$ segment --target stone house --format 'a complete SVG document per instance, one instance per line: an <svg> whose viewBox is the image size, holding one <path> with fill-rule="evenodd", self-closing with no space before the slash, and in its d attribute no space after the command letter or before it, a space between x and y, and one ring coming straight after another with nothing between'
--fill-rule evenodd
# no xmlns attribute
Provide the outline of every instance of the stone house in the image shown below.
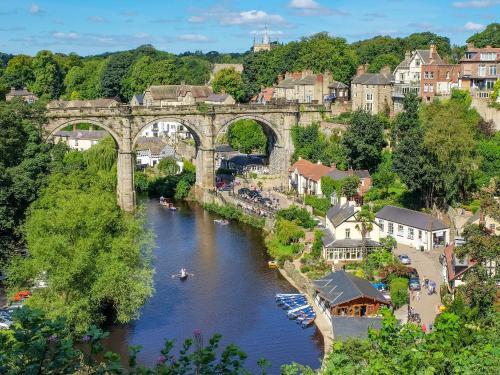
<svg viewBox="0 0 500 375"><path fill-rule="evenodd" d="M130 105L133 106L142 106L144 101L144 94L137 94L133 96L130 102Z"/></svg>
<svg viewBox="0 0 500 375"><path fill-rule="evenodd" d="M466 225L474 224L478 225L482 224L492 235L500 235L500 223L491 216L487 214L483 214L481 210L479 210L467 220Z"/></svg>
<svg viewBox="0 0 500 375"><path fill-rule="evenodd" d="M136 155L136 163L139 168L152 167L158 164L159 161L167 157L171 157L175 158L180 171L182 171L183 163L177 155L172 147L159 138L155 138L139 137L137 141L135 149Z"/></svg>
<svg viewBox="0 0 500 375"><path fill-rule="evenodd" d="M494 85L500 76L500 48L494 48L490 46L483 48L475 48L473 44L467 44L467 50L460 62L460 76L459 85L461 89L470 90L472 98L487 99L491 94Z"/></svg>
<svg viewBox="0 0 500 375"><path fill-rule="evenodd" d="M188 105L193 105L201 102L205 102L210 95L213 94L212 89L208 86L201 86L185 85L173 85L151 86L144 92L143 102L145 106L157 106L161 107L165 106Z"/></svg>
<svg viewBox="0 0 500 375"><path fill-rule="evenodd" d="M382 208L376 215L376 220L380 229L381 236L391 236L400 244L406 245L421 250L430 251L436 247L443 246L450 242L450 229L444 222L428 214L421 212L399 207L395 207L389 205Z"/></svg>
<svg viewBox="0 0 500 375"><path fill-rule="evenodd" d="M332 170L326 175L330 177L335 181L339 181L353 175L359 177L360 181L358 189L358 195L362 197L372 186L372 179L370 174L368 170L354 170L350 167L347 171L343 171L336 168L336 163L331 165Z"/></svg>
<svg viewBox="0 0 500 375"><path fill-rule="evenodd" d="M217 105L231 105L236 103L234 99L231 95L225 94L210 94L205 101L206 104Z"/></svg>
<svg viewBox="0 0 500 375"><path fill-rule="evenodd" d="M372 224L372 230L366 234L364 239L361 232L361 223L357 218L357 214L362 208L353 201L348 201L344 196L338 201L335 192L331 198L332 207L327 212L325 219L325 228L322 239L323 245L323 257L327 263L333 264L357 261L363 260L369 252L380 247L380 228L374 221Z"/></svg>
<svg viewBox="0 0 500 375"><path fill-rule="evenodd" d="M291 166L289 170L289 189L294 190L300 195L322 195L321 184L321 178L331 172L333 168L323 165L319 160L317 163L313 163L305 159L300 159Z"/></svg>
<svg viewBox="0 0 500 375"><path fill-rule="evenodd" d="M231 155L226 158L220 160L220 166L221 168L233 170L239 173L244 173L269 174L269 168L267 164L267 157L264 155L246 154L236 153L238 154Z"/></svg>
<svg viewBox="0 0 500 375"><path fill-rule="evenodd" d="M332 102L339 102L343 103L349 101L349 86L341 82L333 80L329 85L328 87L330 90L329 100Z"/></svg>
<svg viewBox="0 0 500 375"><path fill-rule="evenodd" d="M353 79L351 83L351 93L352 109L353 111L361 109L373 114L387 111L391 113L393 108L392 99L392 76L388 67L382 68L379 73L367 73L366 71L367 65L358 67L357 74Z"/></svg>
<svg viewBox="0 0 500 375"><path fill-rule="evenodd" d="M20 98L24 100L26 102L30 104L38 100L38 97L34 94L27 90L27 88L25 87L21 89L16 89L15 87L11 87L10 92L7 93L5 97L7 102L11 101L15 98Z"/></svg>
<svg viewBox="0 0 500 375"><path fill-rule="evenodd" d="M250 102L254 104L268 104L272 102L275 88L273 87L267 87L269 88L264 88L258 93L251 98Z"/></svg>
<svg viewBox="0 0 500 375"><path fill-rule="evenodd" d="M331 92L331 88L329 87L334 81L330 72L315 74L310 70L305 70L301 72L285 73L285 75L278 78L278 82L274 89L273 99L280 101L302 103L324 104L330 96Z"/></svg>

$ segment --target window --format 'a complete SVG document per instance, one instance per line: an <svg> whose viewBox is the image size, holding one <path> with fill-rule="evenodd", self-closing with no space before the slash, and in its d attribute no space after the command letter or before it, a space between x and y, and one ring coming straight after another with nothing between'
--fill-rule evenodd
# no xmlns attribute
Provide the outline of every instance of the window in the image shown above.
<svg viewBox="0 0 500 375"><path fill-rule="evenodd" d="M412 228L408 228L408 233L407 238L413 240L414 238L414 229Z"/></svg>
<svg viewBox="0 0 500 375"><path fill-rule="evenodd" d="M495 82L494 80L486 80L485 83L485 88L488 90L492 90L494 86Z"/></svg>
<svg viewBox="0 0 500 375"><path fill-rule="evenodd" d="M497 69L496 65L493 65L489 66L489 75L492 76L496 76L497 74Z"/></svg>
<svg viewBox="0 0 500 375"><path fill-rule="evenodd" d="M429 92L433 92L434 91L434 87L432 83L430 84L429 85Z"/></svg>
<svg viewBox="0 0 500 375"><path fill-rule="evenodd" d="M418 66L420 66L420 60L418 59L415 60L415 65Z"/></svg>
<svg viewBox="0 0 500 375"><path fill-rule="evenodd" d="M366 103L365 106L365 110L371 112L373 109L373 103Z"/></svg>
<svg viewBox="0 0 500 375"><path fill-rule="evenodd" d="M392 223L388 223L388 232L389 234L393 234L394 232L394 224Z"/></svg>
<svg viewBox="0 0 500 375"><path fill-rule="evenodd" d="M379 225L381 229L382 232L384 232L384 222L383 220L379 220Z"/></svg>
<svg viewBox="0 0 500 375"><path fill-rule="evenodd" d="M400 73L400 81L404 81L404 73Z"/></svg>
<svg viewBox="0 0 500 375"><path fill-rule="evenodd" d="M418 237L420 241L422 238L422 232L420 229L418 232Z"/></svg>
<svg viewBox="0 0 500 375"><path fill-rule="evenodd" d="M403 236L404 232L404 226L400 224L398 224L398 236Z"/></svg>
<svg viewBox="0 0 500 375"><path fill-rule="evenodd" d="M480 66L479 64L478 75L481 76L485 76L486 74L486 65L482 64Z"/></svg>
<svg viewBox="0 0 500 375"><path fill-rule="evenodd" d="M480 56L480 60L485 61L492 61L496 60L496 53L494 52L489 52L487 53L481 53Z"/></svg>
<svg viewBox="0 0 500 375"><path fill-rule="evenodd" d="M468 52L465 54L465 59L472 59L474 55L474 53Z"/></svg>
<svg viewBox="0 0 500 375"><path fill-rule="evenodd" d="M366 100L369 101L373 101L373 94L371 93L367 93L366 96Z"/></svg>
<svg viewBox="0 0 500 375"><path fill-rule="evenodd" d="M424 79L428 79L429 77L429 72L425 71L424 74Z"/></svg>
<svg viewBox="0 0 500 375"><path fill-rule="evenodd" d="M429 84L425 83L424 86L424 92L428 92L429 90Z"/></svg>
<svg viewBox="0 0 500 375"><path fill-rule="evenodd" d="M349 239L350 237L350 229L345 229L345 238Z"/></svg>
<svg viewBox="0 0 500 375"><path fill-rule="evenodd" d="M75 139L74 142L75 147L78 147L78 139Z"/></svg>
<svg viewBox="0 0 500 375"><path fill-rule="evenodd" d="M446 73L446 78L447 80L450 79L450 73L448 70Z"/></svg>

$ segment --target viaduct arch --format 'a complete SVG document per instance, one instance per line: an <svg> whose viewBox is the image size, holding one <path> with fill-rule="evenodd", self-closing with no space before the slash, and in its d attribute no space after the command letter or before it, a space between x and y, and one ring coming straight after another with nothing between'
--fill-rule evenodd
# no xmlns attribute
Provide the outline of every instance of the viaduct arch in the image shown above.
<svg viewBox="0 0 500 375"><path fill-rule="evenodd" d="M159 107L131 106L111 100L98 99L83 101L55 101L47 104L47 123L43 130L45 137L49 138L57 131L69 125L77 123L90 123L107 130L116 142L118 150L117 180L117 193L118 205L127 212L133 212L135 207L134 175L135 163L134 146L142 130L148 126L160 121L175 121L189 129L195 139L197 151L196 162L196 190L203 195L203 191L214 188L215 179L214 160L214 148L217 137L227 131L230 125L239 119L253 119L262 125L268 136L272 136L272 149L270 153L270 170L276 174L280 174L285 181L293 148L291 136L291 127L297 124L309 124L315 121L320 121L324 110L324 106L297 104L275 105L227 105L199 106L194 105Z"/></svg>

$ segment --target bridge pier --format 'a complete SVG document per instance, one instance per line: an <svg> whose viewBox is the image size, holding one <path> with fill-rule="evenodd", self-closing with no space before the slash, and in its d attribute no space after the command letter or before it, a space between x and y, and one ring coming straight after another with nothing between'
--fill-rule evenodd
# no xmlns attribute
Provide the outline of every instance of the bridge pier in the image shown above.
<svg viewBox="0 0 500 375"><path fill-rule="evenodd" d="M128 152L118 151L117 170L117 203L125 212L134 212L136 202L136 198L134 182L134 156L132 152Z"/></svg>
<svg viewBox="0 0 500 375"><path fill-rule="evenodd" d="M214 189L215 178L214 149L209 149L201 147L199 147L197 152L196 159L196 183L197 187L208 189Z"/></svg>

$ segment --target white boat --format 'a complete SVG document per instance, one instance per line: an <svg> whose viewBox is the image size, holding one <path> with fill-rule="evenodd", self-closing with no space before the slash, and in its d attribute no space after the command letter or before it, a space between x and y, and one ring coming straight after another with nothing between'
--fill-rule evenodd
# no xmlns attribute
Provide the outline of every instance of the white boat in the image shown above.
<svg viewBox="0 0 500 375"><path fill-rule="evenodd" d="M299 307L292 309L287 312L287 314L289 314L305 309L310 307L310 305L306 304L304 305L303 305Z"/></svg>
<svg viewBox="0 0 500 375"><path fill-rule="evenodd" d="M223 219L215 219L214 222L222 225L226 225L230 223L227 220Z"/></svg>
<svg viewBox="0 0 500 375"><path fill-rule="evenodd" d="M180 272L179 278L181 279L179 280L183 280L187 279L188 275L188 274L184 268L182 268Z"/></svg>

